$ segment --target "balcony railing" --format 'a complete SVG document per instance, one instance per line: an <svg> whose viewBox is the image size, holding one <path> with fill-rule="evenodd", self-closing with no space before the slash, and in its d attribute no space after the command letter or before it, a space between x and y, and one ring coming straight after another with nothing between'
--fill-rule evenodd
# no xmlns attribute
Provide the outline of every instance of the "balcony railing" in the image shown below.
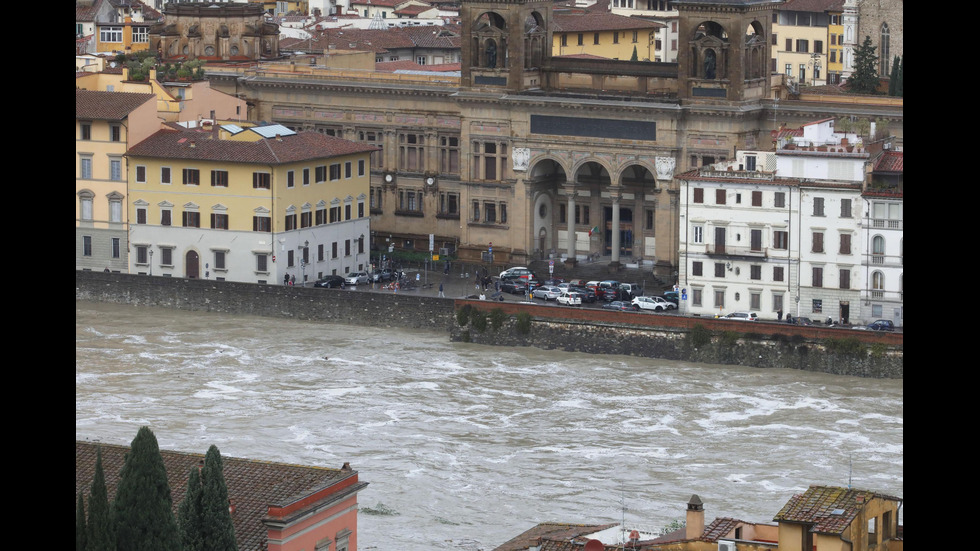
<svg viewBox="0 0 980 551"><path fill-rule="evenodd" d="M737 256L744 257L765 258L769 257L768 248L762 247L763 248L727 245L705 244L705 254L712 256Z"/></svg>
<svg viewBox="0 0 980 551"><path fill-rule="evenodd" d="M870 219L870 227L874 229L888 229L903 230L904 225L902 220L894 219Z"/></svg>

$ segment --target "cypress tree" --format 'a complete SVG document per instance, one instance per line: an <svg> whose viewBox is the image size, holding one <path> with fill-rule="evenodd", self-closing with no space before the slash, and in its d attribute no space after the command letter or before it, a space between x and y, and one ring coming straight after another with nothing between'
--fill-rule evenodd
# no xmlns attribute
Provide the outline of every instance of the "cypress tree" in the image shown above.
<svg viewBox="0 0 980 551"><path fill-rule="evenodd" d="M140 428L125 459L114 504L117 544L119 551L172 551L180 549L180 541L175 517L172 508L172 499L165 468L155 435L146 426Z"/></svg>
<svg viewBox="0 0 980 551"><path fill-rule="evenodd" d="M88 520L86 528L86 551L116 551L115 530L107 492L101 454L101 447L97 451L95 471L89 497L89 503Z"/></svg>
<svg viewBox="0 0 980 551"><path fill-rule="evenodd" d="M855 48L854 55L854 72L851 76L848 81L851 90L858 93L873 94L877 92L878 87L880 80L877 73L878 57L876 54L876 46L873 45L870 36L866 36L863 44Z"/></svg>
<svg viewBox="0 0 980 551"><path fill-rule="evenodd" d="M201 475L203 488L202 501L202 527L204 546L207 551L237 551L237 544L234 532L234 528L229 509L229 502L227 489L223 473L223 466L219 450L215 445L211 445L206 455L203 470Z"/></svg>
<svg viewBox="0 0 980 551"><path fill-rule="evenodd" d="M79 493L77 497L76 514L76 551L85 551L86 547L86 523L84 507L84 493Z"/></svg>
<svg viewBox="0 0 980 551"><path fill-rule="evenodd" d="M896 91L894 95L898 97L903 97L903 86L904 64L904 58L896 56L896 64L898 67L897 74Z"/></svg>
<svg viewBox="0 0 980 551"><path fill-rule="evenodd" d="M202 499L203 491L199 467L193 466L190 472L186 494L178 508L178 523L183 551L203 551L204 547L201 522L203 517L202 512Z"/></svg>
<svg viewBox="0 0 980 551"><path fill-rule="evenodd" d="M638 61L638 53L637 48L635 45L634 48L630 61Z"/></svg>

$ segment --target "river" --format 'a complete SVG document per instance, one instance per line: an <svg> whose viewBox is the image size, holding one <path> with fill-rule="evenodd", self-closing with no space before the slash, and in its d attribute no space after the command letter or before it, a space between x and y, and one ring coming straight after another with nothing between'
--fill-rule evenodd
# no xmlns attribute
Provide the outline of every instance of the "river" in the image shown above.
<svg viewBox="0 0 980 551"><path fill-rule="evenodd" d="M142 424L152 428L162 448L202 453L213 443L227 456L338 468L347 460L370 485L360 493L359 544L360 550L490 550L540 522L598 523L619 521L652 531L684 517L687 500L695 493L705 502L706 520L728 516L751 522L769 522L785 502L811 484L846 485L903 496L903 381L849 377L782 369L760 369L449 342L445 332L397 330L76 301L76 439L128 445Z"/></svg>

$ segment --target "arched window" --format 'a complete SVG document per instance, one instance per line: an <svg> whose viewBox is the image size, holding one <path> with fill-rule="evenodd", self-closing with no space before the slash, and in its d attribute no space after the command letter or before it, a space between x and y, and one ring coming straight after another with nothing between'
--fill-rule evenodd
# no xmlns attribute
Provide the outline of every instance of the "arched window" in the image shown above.
<svg viewBox="0 0 980 551"><path fill-rule="evenodd" d="M878 50L881 70L880 71L881 76L889 77L890 69L890 32L887 23L882 23L880 34L880 46Z"/></svg>
<svg viewBox="0 0 980 551"><path fill-rule="evenodd" d="M884 264L885 244L885 239L879 235L872 238L872 264Z"/></svg>
<svg viewBox="0 0 980 551"><path fill-rule="evenodd" d="M872 272L872 289L876 291L883 291L885 286L885 280L883 272L879 271Z"/></svg>

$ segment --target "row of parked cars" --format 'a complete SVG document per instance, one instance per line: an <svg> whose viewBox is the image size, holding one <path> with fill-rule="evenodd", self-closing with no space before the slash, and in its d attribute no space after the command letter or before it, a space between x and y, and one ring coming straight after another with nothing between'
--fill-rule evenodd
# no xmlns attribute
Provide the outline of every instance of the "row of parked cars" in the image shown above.
<svg viewBox="0 0 980 551"><path fill-rule="evenodd" d="M566 282L559 278L542 280L526 267L515 267L501 272L499 278L500 291L515 294L528 293L531 298L549 301L554 299L558 304L578 306L587 303L606 302L603 308L639 311L644 310L663 312L677 308L676 293L673 300L664 297L644 296L640 285L612 280L597 280L589 281L576 279Z"/></svg>

